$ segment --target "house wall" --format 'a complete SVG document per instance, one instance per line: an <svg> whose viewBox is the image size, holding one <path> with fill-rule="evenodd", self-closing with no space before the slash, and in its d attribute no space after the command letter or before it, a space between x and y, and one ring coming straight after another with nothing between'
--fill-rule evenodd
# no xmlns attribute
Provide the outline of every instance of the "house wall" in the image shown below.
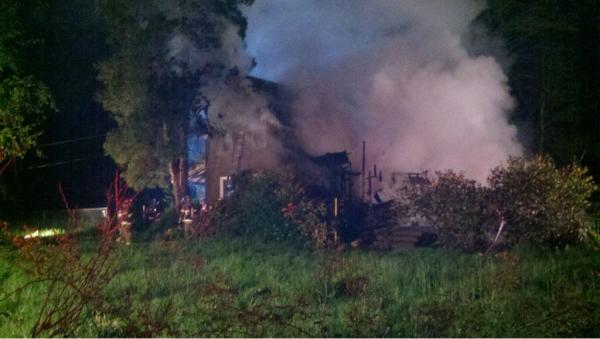
<svg viewBox="0 0 600 339"><path fill-rule="evenodd" d="M213 136L207 139L205 147L206 153L206 202L212 206L219 200L220 177L231 176L235 170L233 166L233 137L229 134L224 136ZM254 127L254 133L245 132L244 152L242 154L240 170L252 169L257 170L272 168L280 147L281 142L275 142L269 126L265 126L265 130L259 133ZM289 100L288 95L276 84L266 80L249 77L256 91L264 94L269 98L271 111L279 122L284 125L288 124L290 119L287 107Z"/></svg>
<svg viewBox="0 0 600 339"><path fill-rule="evenodd" d="M233 160L233 142L231 136L217 136L209 138L206 143L206 201L211 207L220 199L221 177L231 176L235 174L235 168ZM246 132L240 167L240 171L249 169L256 170L268 169L273 163L274 155L276 151L273 145L266 142L259 143L257 144L251 135Z"/></svg>

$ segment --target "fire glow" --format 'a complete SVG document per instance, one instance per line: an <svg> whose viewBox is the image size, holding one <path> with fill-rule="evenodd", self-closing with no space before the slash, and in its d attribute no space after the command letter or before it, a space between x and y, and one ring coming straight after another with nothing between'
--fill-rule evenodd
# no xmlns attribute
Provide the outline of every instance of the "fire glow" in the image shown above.
<svg viewBox="0 0 600 339"><path fill-rule="evenodd" d="M51 237L64 234L66 232L62 229L56 228L52 228L50 229L36 230L24 236L24 239L36 238L40 238Z"/></svg>

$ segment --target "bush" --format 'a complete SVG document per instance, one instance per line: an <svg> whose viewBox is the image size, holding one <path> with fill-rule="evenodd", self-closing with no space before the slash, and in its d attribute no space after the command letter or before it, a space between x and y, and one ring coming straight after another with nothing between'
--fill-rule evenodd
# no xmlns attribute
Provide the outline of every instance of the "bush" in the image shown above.
<svg viewBox="0 0 600 339"><path fill-rule="evenodd" d="M337 232L327 220L327 209L326 204L320 201L308 199L302 195L287 205L284 211L284 215L287 221L294 225L303 237L310 240L315 247L322 249L336 245L337 241ZM301 189L300 192L303 194L305 190Z"/></svg>
<svg viewBox="0 0 600 339"><path fill-rule="evenodd" d="M140 233L140 240L147 241L155 239L169 232L180 232L178 225L178 213L175 207L170 207L164 210L158 221L150 225L147 229Z"/></svg>
<svg viewBox="0 0 600 339"><path fill-rule="evenodd" d="M432 226L436 232L440 244L446 247L457 247L470 251L487 249L492 244L493 234L501 234L505 243L509 245L525 242L549 246L561 246L579 243L585 240L592 234L591 224L586 220L586 210L591 206L589 200L596 187L591 176L587 175L587 169L575 164L557 169L550 159L543 157L537 157L529 161L519 158L511 158L505 166L499 166L493 169L488 179L488 186L484 186L451 171L437 173L432 185L418 188L409 188L405 190L404 204L399 203L401 209L413 215L423 216Z"/></svg>
<svg viewBox="0 0 600 339"><path fill-rule="evenodd" d="M540 156L528 161L518 158L513 158L509 160L506 166L494 168L488 179L491 193L488 203L505 219L506 227L504 233L506 241L510 244L514 244L523 240L538 244L557 246L582 242L591 233L590 225L586 221L586 211L590 206L590 198L596 187L591 176L587 174L587 169L575 164L563 168L557 169L552 161L548 158Z"/></svg>
<svg viewBox="0 0 600 339"><path fill-rule="evenodd" d="M267 241L294 241L303 242L307 240L313 243L314 247L321 248L329 246L335 242L335 230L328 224L325 204L321 201L307 198L304 186L295 176L273 172L244 172L233 178L235 189L231 195L219 202L215 209L211 214L211 221L216 229L234 236L254 236Z"/></svg>
<svg viewBox="0 0 600 339"><path fill-rule="evenodd" d="M287 222L283 215L283 210L293 197L294 193L285 182L285 178L280 174L269 172L253 173L246 171L233 178L235 189L230 196L220 201L211 215L212 222L215 223L217 229L230 235L237 236L255 236L268 241L280 241L300 238L299 230L293 225Z"/></svg>
<svg viewBox="0 0 600 339"><path fill-rule="evenodd" d="M431 186L407 188L407 196L409 204L408 210L414 215L420 215L432 226L437 236L438 243L444 247L461 248L469 251L482 250L489 246L489 241L486 232L486 224L493 220L493 216L489 211L486 199L486 189L473 180L466 179L463 174L458 174L450 170L445 172L437 172Z"/></svg>

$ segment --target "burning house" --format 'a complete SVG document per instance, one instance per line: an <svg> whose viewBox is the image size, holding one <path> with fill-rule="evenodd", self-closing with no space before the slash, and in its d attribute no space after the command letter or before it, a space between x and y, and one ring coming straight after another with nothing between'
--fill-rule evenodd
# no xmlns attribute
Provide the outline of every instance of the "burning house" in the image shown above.
<svg viewBox="0 0 600 339"><path fill-rule="evenodd" d="M247 85L263 97L268 99L264 106L273 114L265 120L264 113L259 112L251 117L257 120L233 124L227 122L229 112L219 111L214 113L210 122L217 127L209 131L209 135L205 137L204 151L205 157L204 162L199 165L195 173L196 182L203 182L205 186L205 198L208 205L213 205L219 200L223 198L232 190L231 177L242 170L259 170L271 168L276 158L280 148L280 141L275 137L284 119L280 112L284 111L277 96L279 90L274 83L254 78L247 78ZM246 108L243 102L241 109ZM226 109L227 105L221 105ZM250 109L251 104L247 104ZM240 121L244 121L243 117Z"/></svg>
<svg viewBox="0 0 600 339"><path fill-rule="evenodd" d="M360 226L376 224L367 221L372 206L380 206L392 198L397 185L427 185L426 175L415 173L392 174L397 171L457 169L476 179L484 179L491 168L511 155L519 155L521 151L515 128L507 118L514 105L502 67L492 56L475 51L469 44L470 23L478 11L449 12L427 3L416 2L409 6L400 2L369 4L358 2L348 5L342 14L336 6L327 7L316 1L310 5L282 1L266 2L247 8L247 29L243 40L234 26L224 30L218 53L213 55L223 67L215 68L218 76L199 86L198 114L203 114L208 127L205 136L198 138L202 154L189 168L190 183L197 188L195 198L213 206L233 189L231 178L240 171L294 167L313 183L315 194L327 201L333 218L347 226L352 222ZM169 58L198 70L205 69L206 56L196 50L187 35L177 30L169 44ZM316 12L325 14L327 25L314 25ZM362 216L349 213L366 210ZM368 154L363 139L369 142Z"/></svg>
<svg viewBox="0 0 600 339"><path fill-rule="evenodd" d="M205 199L212 205L231 190L230 177L242 170L281 167L281 158L286 166L298 161L298 168L317 186L324 187L332 209L347 206L350 200L367 205L379 205L393 197L395 188L404 185L427 185L427 174L411 171L456 169L477 180L485 179L489 170L512 155L521 155L522 148L516 137L516 129L507 118L514 105L503 69L493 56L471 47L470 24L479 11L439 10L439 6L418 1L409 6L401 2L348 4L343 14L334 6L329 7L317 2L309 4L277 1L258 3L247 10L248 26L244 42L231 50L239 52L234 59L246 60L240 72L278 83L239 76L211 89L201 90L210 100L208 119L216 128L206 140ZM315 25L313 13L321 13L328 18L327 25Z"/></svg>
<svg viewBox="0 0 600 339"><path fill-rule="evenodd" d="M260 170L287 167L296 167L302 176L307 177L316 193L318 186L329 192L321 196L333 199L337 197L338 210L342 209L352 195L354 183L361 172L353 172L348 152L343 151L314 156L307 155L295 141L289 127L289 117L285 103L287 99L281 87L274 83L256 78L248 78L253 89L269 99L268 107L276 121L261 121L257 115L258 125L229 125L225 128L211 130L204 138L204 158L190 165L189 176L193 184L205 183L205 200L210 206L225 197L232 188L231 177L244 170ZM228 112L217 112L212 117L218 127L220 120L225 119Z"/></svg>
<svg viewBox="0 0 600 339"><path fill-rule="evenodd" d="M366 143L363 142L361 171L354 170L350 155L347 151L331 152L316 156L308 155L299 144L290 130L290 117L286 105L288 99L281 87L274 83L254 78L248 78L247 84L264 98L269 99L260 106L272 113L271 119L263 119L264 113L250 102L231 106L222 104L216 106L222 110L215 110L209 115L210 123L216 126L204 138L204 158L190 166L190 179L193 183L203 185L206 203L211 206L228 195L234 189L231 177L244 170L292 169L306 182L307 195L325 202L328 208L328 217L338 230L342 230L341 236L345 241L349 242L362 236L371 227L387 227L397 225L393 221L384 225L376 220L383 210L389 209L389 205L382 204L389 199L383 194L384 172L375 165L367 171L367 160ZM251 117L257 121L244 124L233 124L228 122L230 112L224 111L225 108L242 109L247 107L256 110ZM392 179L402 184L418 183L424 185L427 181L426 176L414 173L404 176L396 172ZM244 121L245 117L238 115L234 119ZM384 213L385 218L391 217Z"/></svg>

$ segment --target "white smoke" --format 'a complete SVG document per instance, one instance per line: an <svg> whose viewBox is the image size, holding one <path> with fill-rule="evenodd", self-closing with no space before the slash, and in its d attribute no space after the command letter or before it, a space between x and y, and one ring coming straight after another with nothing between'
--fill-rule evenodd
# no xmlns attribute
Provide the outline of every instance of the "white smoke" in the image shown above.
<svg viewBox="0 0 600 339"><path fill-rule="evenodd" d="M267 94L257 91L254 87L250 80L244 77L231 77L222 81L212 83L202 89L203 93L210 101L210 106L208 110L208 118L212 127L216 129L218 133L225 134L243 130L255 136L257 144L262 144L267 141L263 138L270 138L270 129L279 127L279 122L274 116L269 106L270 98Z"/></svg>
<svg viewBox="0 0 600 339"><path fill-rule="evenodd" d="M220 32L220 44L212 48L199 48L198 43L189 35L178 29L174 30L170 38L167 42L167 49L166 58L171 64L172 69L176 72L181 72L183 67L192 72L204 70L207 66L219 64L225 70L236 68L244 74L250 71L253 64L253 60L247 53L244 48L244 44L242 39L238 33L238 26L224 20L216 20L215 24L215 30Z"/></svg>
<svg viewBox="0 0 600 339"><path fill-rule="evenodd" d="M166 42L166 58L173 72L180 74L185 71L192 73L211 71L209 80L205 80L199 91L199 96L208 103L206 117L214 132L227 143L231 143L235 133L242 131L247 132L245 147L263 147L266 143L278 148L278 144L272 135L273 130L280 126L270 107L271 102L270 94L258 90L253 82L246 77L253 65L253 60L246 51L242 37L238 33L240 27L221 17L215 16L203 16L203 12L191 7L192 3L173 0L157 2L156 7L170 20L184 22L204 20L212 20L211 25L219 43L209 44L205 41L198 41L198 36L202 37L204 33L186 30L176 26Z"/></svg>
<svg viewBox="0 0 600 339"><path fill-rule="evenodd" d="M522 149L516 138L516 128L508 123L508 116L514 105L510 95L506 76L493 56L469 55L464 38L469 32L470 24L482 9L481 3L469 0L381 0L373 1L351 0L282 0L272 1L258 0L246 12L249 22L246 40L249 52L256 58L257 66L253 71L254 75L280 83L294 94L292 106L294 121L303 146L313 154L349 149L355 164L360 160L362 140L367 140L369 163L375 163L388 173L392 171L440 170L449 168L464 171L467 176L483 181L490 169L513 155L521 155Z"/></svg>

